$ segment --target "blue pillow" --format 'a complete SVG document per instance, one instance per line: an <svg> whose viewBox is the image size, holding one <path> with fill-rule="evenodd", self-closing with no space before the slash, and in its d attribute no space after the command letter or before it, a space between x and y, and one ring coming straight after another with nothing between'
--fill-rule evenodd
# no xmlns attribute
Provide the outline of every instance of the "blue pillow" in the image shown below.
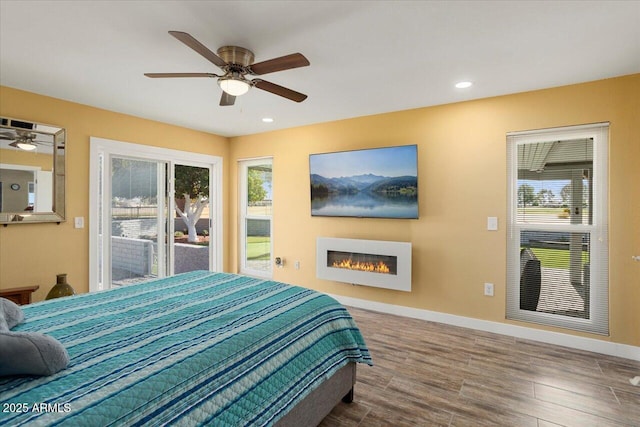
<svg viewBox="0 0 640 427"><path fill-rule="evenodd" d="M22 332L0 331L0 376L29 375L45 376L54 374L66 368L69 362L69 356L66 350L59 341L50 336L34 332Z"/></svg>
<svg viewBox="0 0 640 427"><path fill-rule="evenodd" d="M24 314L20 306L5 298L0 298L0 376L25 375L51 375L65 368L69 362L69 356L62 344L53 337L34 332L12 332L10 329L24 321Z"/></svg>
<svg viewBox="0 0 640 427"><path fill-rule="evenodd" d="M4 331L12 329L15 326L23 322L24 320L24 314L20 306L16 304L12 301L5 298L0 298L0 331Z"/></svg>

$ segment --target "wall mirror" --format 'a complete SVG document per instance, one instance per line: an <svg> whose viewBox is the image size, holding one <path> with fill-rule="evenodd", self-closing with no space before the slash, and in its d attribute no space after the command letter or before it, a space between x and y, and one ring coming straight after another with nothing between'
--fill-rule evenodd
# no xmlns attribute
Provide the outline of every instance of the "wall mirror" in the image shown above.
<svg viewBox="0 0 640 427"><path fill-rule="evenodd" d="M57 126L47 125L19 119L0 117L0 224L40 223L45 222L61 222L65 220L65 129Z"/></svg>

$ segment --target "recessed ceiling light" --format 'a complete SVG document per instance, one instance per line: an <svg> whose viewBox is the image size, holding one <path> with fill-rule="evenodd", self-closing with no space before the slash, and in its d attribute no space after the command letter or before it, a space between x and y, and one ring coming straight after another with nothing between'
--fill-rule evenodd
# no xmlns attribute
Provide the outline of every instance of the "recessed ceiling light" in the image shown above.
<svg viewBox="0 0 640 427"><path fill-rule="evenodd" d="M275 120L273 118L269 117L266 117L262 118L262 120L264 123L271 123Z"/></svg>
<svg viewBox="0 0 640 427"><path fill-rule="evenodd" d="M473 84L472 82L468 81L462 81L455 84L456 89L457 88L462 89L471 87Z"/></svg>

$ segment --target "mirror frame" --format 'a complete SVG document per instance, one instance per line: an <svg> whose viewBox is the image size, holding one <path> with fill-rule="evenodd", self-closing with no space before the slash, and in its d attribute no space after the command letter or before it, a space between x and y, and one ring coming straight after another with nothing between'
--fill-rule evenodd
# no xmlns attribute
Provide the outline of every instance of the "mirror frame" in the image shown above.
<svg viewBox="0 0 640 427"><path fill-rule="evenodd" d="M65 188L65 176L66 158L65 154L66 144L66 129L58 126L44 124L26 120L4 117L0 117L0 129L20 130L25 131L25 124L33 124L32 131L53 136L53 204L51 212L0 212L0 224L6 226L10 224L51 223L60 223L66 221ZM41 126L48 130L38 130L38 126Z"/></svg>

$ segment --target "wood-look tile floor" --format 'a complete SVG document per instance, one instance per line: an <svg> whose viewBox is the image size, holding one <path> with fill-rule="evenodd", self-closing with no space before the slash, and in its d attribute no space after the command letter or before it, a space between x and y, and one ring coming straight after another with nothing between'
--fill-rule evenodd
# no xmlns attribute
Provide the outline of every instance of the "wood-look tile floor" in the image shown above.
<svg viewBox="0 0 640 427"><path fill-rule="evenodd" d="M373 358L375 367L358 366L354 403L348 404L340 403L321 423L322 427L347 426L531 426L540 427L563 426L640 426L640 387L631 386L629 379L640 374L640 362L474 330L373 312L354 308L349 308L364 336Z"/></svg>

